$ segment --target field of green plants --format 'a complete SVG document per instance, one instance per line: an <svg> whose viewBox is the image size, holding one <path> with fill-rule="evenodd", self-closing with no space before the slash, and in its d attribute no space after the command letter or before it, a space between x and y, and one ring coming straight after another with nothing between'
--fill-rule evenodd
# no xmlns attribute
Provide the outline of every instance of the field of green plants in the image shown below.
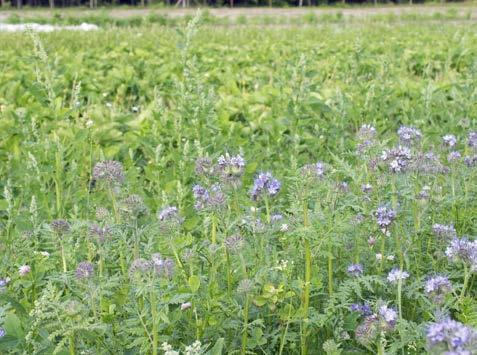
<svg viewBox="0 0 477 355"><path fill-rule="evenodd" d="M183 26L162 26L152 23L131 27L108 27L95 32L0 33L0 354L329 354L420 354L477 355L477 23L456 21L390 22L343 21L305 26L219 26L203 23L199 15Z"/></svg>

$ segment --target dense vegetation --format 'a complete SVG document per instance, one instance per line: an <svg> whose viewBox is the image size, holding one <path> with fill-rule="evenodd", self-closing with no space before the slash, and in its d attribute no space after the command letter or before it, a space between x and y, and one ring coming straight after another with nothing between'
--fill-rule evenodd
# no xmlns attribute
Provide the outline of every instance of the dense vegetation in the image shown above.
<svg viewBox="0 0 477 355"><path fill-rule="evenodd" d="M0 184L2 195L0 202L0 348L2 353L52 354L162 353L209 354L231 353L288 354L423 354L475 354L477 343L476 260L477 170L477 25L456 23L392 24L341 23L309 27L200 27L197 17L183 30L147 24L134 29L109 28L92 33L0 34Z"/></svg>

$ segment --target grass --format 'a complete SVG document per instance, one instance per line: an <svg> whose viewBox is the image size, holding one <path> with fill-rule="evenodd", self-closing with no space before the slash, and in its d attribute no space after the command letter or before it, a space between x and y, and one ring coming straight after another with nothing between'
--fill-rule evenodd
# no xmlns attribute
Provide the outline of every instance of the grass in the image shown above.
<svg viewBox="0 0 477 355"><path fill-rule="evenodd" d="M92 33L0 33L0 185L2 193L0 208L2 262L0 266L0 348L3 353L172 353L173 349L186 353L342 354L443 353L449 345L426 337L427 328L445 315L472 329L477 326L475 267L476 162L473 132L476 126L476 27L473 23L368 21L341 19L306 27L211 27L206 19L193 18L188 25L161 26L156 23L121 26L110 24ZM425 292L426 281L437 274L445 276L451 285ZM456 146L442 144L446 133L457 136ZM453 150L468 159L447 160ZM400 126L415 126L407 139Z"/></svg>

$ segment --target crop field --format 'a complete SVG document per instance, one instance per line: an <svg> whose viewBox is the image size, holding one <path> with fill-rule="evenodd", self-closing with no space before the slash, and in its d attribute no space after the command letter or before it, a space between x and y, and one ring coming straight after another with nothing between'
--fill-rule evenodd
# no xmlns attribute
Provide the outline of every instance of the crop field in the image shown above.
<svg viewBox="0 0 477 355"><path fill-rule="evenodd" d="M308 17L308 25L280 24L268 19L254 25L213 23L206 13L177 22L101 23L98 32L0 33L0 354L302 354L426 354L471 355L477 353L477 22L453 17L354 19Z"/></svg>

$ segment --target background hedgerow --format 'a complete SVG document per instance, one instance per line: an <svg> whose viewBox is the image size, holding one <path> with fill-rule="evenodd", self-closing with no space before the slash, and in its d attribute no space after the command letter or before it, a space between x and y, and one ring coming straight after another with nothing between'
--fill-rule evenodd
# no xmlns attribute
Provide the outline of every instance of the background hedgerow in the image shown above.
<svg viewBox="0 0 477 355"><path fill-rule="evenodd" d="M474 24L379 25L368 27L352 24L309 28L247 29L201 27L197 16L182 31L150 26L146 30L110 29L94 33L0 34L0 160L1 187L0 350L6 353L162 353L369 354L475 353L477 344L476 260L477 170L476 96L477 40Z"/></svg>

